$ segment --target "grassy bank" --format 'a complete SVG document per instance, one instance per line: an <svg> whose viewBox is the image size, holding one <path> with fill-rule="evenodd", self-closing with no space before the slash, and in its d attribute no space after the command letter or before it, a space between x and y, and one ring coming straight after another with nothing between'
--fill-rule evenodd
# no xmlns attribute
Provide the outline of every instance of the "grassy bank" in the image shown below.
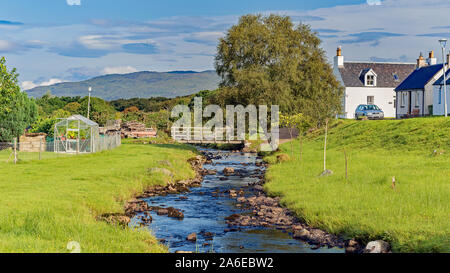
<svg viewBox="0 0 450 273"><path fill-rule="evenodd" d="M450 203L450 119L438 118L422 118L424 119L369 121L338 121L330 131L327 167L335 173L327 178L318 176L323 170L323 132L315 132L304 142L304 159L300 161L298 140L294 145L294 158L287 162L272 165L267 173L268 182L265 187L270 194L282 196L282 202L311 225L339 234L360 238L365 241L375 239L384 239L392 243L394 252L450 252L450 223L449 219ZM281 152L291 155L291 143L281 145ZM348 180L345 179L345 166L344 149L348 155ZM275 163L276 154L265 158L270 162ZM396 187L392 190L392 179L395 175Z"/></svg>
<svg viewBox="0 0 450 273"><path fill-rule="evenodd" d="M185 146L175 145L140 145L126 144L116 149L95 154L37 161L24 161L16 165L0 162L0 252L68 252L66 246L69 241L76 241L80 243L82 252L166 252L165 247L158 245L155 239L147 230L141 231L125 229L96 220L96 216L106 213L123 213L123 207L126 201L150 185L166 183L170 178L161 174L148 174L147 169L161 165L160 161L165 160L170 161L170 166L163 166L173 172L175 180L190 178L196 175L186 160L194 155L194 151Z"/></svg>

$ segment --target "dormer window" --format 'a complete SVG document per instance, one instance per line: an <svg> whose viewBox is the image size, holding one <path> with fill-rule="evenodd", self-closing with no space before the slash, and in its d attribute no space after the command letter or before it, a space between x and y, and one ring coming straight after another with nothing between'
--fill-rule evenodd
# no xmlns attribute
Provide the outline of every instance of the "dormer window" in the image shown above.
<svg viewBox="0 0 450 273"><path fill-rule="evenodd" d="M365 86L377 86L377 75L373 69L369 68L365 68L367 69L362 70L360 75L359 76L360 79L364 85Z"/></svg>
<svg viewBox="0 0 450 273"><path fill-rule="evenodd" d="M365 71L367 72L364 75L364 81L365 86L376 86L377 84L377 76L373 70L371 69Z"/></svg>
<svg viewBox="0 0 450 273"><path fill-rule="evenodd" d="M374 75L367 75L366 84L368 86L374 86L375 82L375 78Z"/></svg>

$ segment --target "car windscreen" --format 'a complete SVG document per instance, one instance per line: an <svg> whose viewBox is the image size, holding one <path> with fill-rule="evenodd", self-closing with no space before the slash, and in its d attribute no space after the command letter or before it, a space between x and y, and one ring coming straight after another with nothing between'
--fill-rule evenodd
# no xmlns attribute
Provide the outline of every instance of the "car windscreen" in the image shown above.
<svg viewBox="0 0 450 273"><path fill-rule="evenodd" d="M364 110L381 110L375 105L366 105L365 107L364 105Z"/></svg>

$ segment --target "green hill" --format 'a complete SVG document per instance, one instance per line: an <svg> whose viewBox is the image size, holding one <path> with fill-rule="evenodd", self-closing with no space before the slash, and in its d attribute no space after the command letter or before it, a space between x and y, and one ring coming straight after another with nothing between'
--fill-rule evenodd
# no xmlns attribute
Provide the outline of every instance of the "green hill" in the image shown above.
<svg viewBox="0 0 450 273"><path fill-rule="evenodd" d="M364 122L360 122L353 120L340 120L332 125L329 132L330 141L328 147L334 149L362 149L366 148L371 149L378 149L416 151L431 153L434 149L442 149L446 150L450 149L450 119L438 117L422 118L396 120L385 120ZM308 136L310 140L321 144L323 141L323 130L313 132Z"/></svg>
<svg viewBox="0 0 450 273"><path fill-rule="evenodd" d="M84 81L78 82L69 82L61 83L49 86L40 86L26 91L31 97L41 97L48 91L57 96L86 96L88 91L88 87L92 85L93 91L93 96L108 100L135 98L162 97L166 97L170 98L192 94L202 90L213 90L217 88L220 80L215 71L196 72L192 71L152 72L145 71L127 74L114 74L101 76Z"/></svg>

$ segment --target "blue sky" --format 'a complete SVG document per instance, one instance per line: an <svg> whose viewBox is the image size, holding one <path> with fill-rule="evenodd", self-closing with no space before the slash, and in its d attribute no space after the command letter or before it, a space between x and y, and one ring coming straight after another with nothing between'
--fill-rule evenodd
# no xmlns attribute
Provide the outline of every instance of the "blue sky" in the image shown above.
<svg viewBox="0 0 450 273"><path fill-rule="evenodd" d="M226 1L204 0L125 0L0 0L0 56L6 56L9 66L18 68L21 83L24 89L39 85L46 85L63 81L83 80L92 77L110 73L123 73L147 70L154 71L187 70L206 70L214 68L214 56L218 39L223 36L227 29L238 21L239 16L249 13L274 13L291 16L294 22L310 24L323 41L322 45L331 60L337 46L342 45L346 60L414 62L421 51L425 54L430 50L439 51L437 39L443 37L450 38L450 2L446 0L322 0L318 1L290 0L230 0Z"/></svg>
<svg viewBox="0 0 450 273"><path fill-rule="evenodd" d="M223 15L253 13L268 10L308 10L344 4L359 4L365 2L365 0L325 0L315 1L283 0L279 1L267 0L229 0L225 1L209 0L168 0L164 1L158 0L83 0L79 1L75 0L70 1L62 0L1 0L2 6L6 5L8 8L0 10L0 15L3 17L10 15L24 21L33 21L57 23L66 23L71 24L99 17L104 18L142 21L174 16L199 16L212 15L218 16Z"/></svg>

